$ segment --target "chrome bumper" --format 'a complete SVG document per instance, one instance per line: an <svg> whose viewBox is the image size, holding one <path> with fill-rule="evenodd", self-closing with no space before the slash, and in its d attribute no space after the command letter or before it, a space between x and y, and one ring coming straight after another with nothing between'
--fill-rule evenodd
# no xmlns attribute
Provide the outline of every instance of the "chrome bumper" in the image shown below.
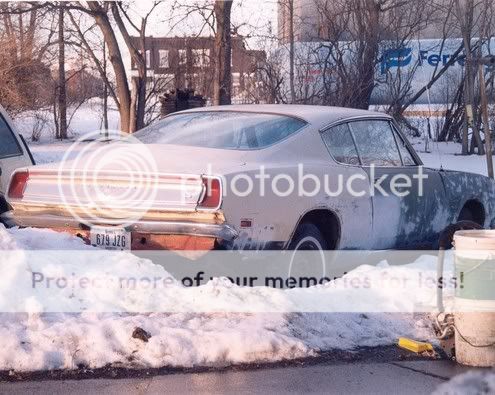
<svg viewBox="0 0 495 395"><path fill-rule="evenodd" d="M234 240L239 235L233 228L226 224L221 224L179 221L153 221L141 220L125 227L129 231L147 234L166 235L184 235L215 238L229 242ZM12 211L2 214L2 220L9 226L34 227L42 228L73 229L85 229L75 218L47 214L29 215L17 215ZM102 223L103 224L94 224L100 226L114 226Z"/></svg>

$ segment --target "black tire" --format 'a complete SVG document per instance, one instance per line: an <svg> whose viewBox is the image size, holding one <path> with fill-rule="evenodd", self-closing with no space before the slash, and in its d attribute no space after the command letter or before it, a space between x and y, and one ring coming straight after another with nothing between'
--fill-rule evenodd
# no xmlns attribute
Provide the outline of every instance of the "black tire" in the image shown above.
<svg viewBox="0 0 495 395"><path fill-rule="evenodd" d="M2 223L5 227L9 227L9 224L2 218L2 214L5 213L11 209L3 196L4 195L0 195L0 223Z"/></svg>
<svg viewBox="0 0 495 395"><path fill-rule="evenodd" d="M463 208L460 213L458 218L458 222L467 221L475 222L474 221L474 216L470 209L467 207L463 207Z"/></svg>
<svg viewBox="0 0 495 395"><path fill-rule="evenodd" d="M318 227L311 223L301 223L298 227L289 245L288 250L328 250L328 245Z"/></svg>
<svg viewBox="0 0 495 395"><path fill-rule="evenodd" d="M454 235L457 231L466 230L480 230L484 228L477 223L472 221L466 220L462 220L448 226L440 233L439 237L438 248L441 250L448 250L452 248L452 246Z"/></svg>
<svg viewBox="0 0 495 395"><path fill-rule="evenodd" d="M304 223L299 225L289 246L288 249L293 251L290 256L290 261L287 269L287 277L293 279L296 283L296 287L305 287L318 284L325 277L326 269L325 255L324 251L328 249L328 245L318 227L311 223Z"/></svg>

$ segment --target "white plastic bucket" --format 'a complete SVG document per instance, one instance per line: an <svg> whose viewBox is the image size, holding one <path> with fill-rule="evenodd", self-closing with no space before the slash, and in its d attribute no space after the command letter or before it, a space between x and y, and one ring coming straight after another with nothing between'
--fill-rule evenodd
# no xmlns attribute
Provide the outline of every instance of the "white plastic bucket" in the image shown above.
<svg viewBox="0 0 495 395"><path fill-rule="evenodd" d="M487 367L495 366L495 230L467 230L457 232L454 237L456 276L458 280L458 286L456 290L455 307L455 336L456 358L459 363L470 366Z"/></svg>

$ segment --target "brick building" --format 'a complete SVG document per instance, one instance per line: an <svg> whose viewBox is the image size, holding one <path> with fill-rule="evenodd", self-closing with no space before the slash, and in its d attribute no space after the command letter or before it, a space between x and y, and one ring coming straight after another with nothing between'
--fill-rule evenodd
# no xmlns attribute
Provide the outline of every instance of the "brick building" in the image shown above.
<svg viewBox="0 0 495 395"><path fill-rule="evenodd" d="M150 79L164 81L163 89L193 89L199 94L208 98L212 98L214 71L214 37L147 37L145 41L146 45L146 62ZM243 97L249 89L256 85L256 71L260 63L266 59L266 51L252 50L246 49L243 37L232 37L232 91L234 99ZM137 73L136 68L133 63L131 75ZM132 39L138 42L139 38L135 37Z"/></svg>

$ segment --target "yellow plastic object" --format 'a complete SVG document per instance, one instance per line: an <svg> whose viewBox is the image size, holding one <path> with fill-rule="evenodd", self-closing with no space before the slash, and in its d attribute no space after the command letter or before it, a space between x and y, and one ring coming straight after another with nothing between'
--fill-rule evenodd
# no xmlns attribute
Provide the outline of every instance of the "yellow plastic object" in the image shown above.
<svg viewBox="0 0 495 395"><path fill-rule="evenodd" d="M399 338L398 345L400 347L407 350L411 351L415 353L422 353L426 351L433 351L433 346L429 343L425 343L406 338Z"/></svg>

